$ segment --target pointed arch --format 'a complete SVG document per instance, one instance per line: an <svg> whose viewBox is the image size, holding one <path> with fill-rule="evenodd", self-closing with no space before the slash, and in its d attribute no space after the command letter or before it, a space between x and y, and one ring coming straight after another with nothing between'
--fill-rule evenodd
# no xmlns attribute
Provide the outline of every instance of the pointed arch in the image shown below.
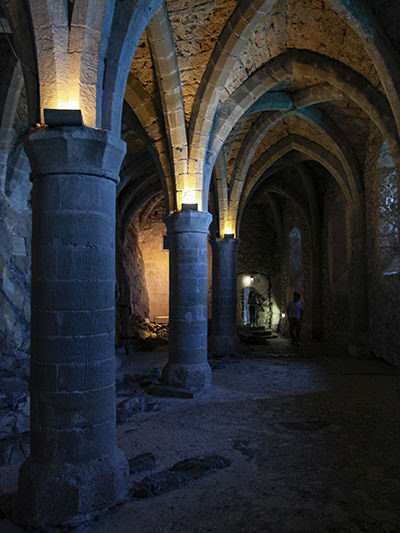
<svg viewBox="0 0 400 533"><path fill-rule="evenodd" d="M176 54L175 44L165 4L163 3L156 11L147 28L148 35L157 77L157 82L163 111L167 137L169 145L173 169L172 174L175 185L176 198L171 207L171 211L179 206L184 186L201 190L201 183L188 183L188 147L182 90Z"/></svg>
<svg viewBox="0 0 400 533"><path fill-rule="evenodd" d="M141 134L145 143L151 154L162 179L167 200L167 205L168 209L172 209L175 204L175 199L173 173L170 163L169 152L162 125L161 112L152 98L136 77L131 72L129 75L125 93L125 100L137 118L142 130Z"/></svg>
<svg viewBox="0 0 400 533"><path fill-rule="evenodd" d="M204 73L194 101L189 130L190 156L190 172L202 175L202 162L204 158L214 116L224 86L238 57L247 45L247 39L254 31L258 23L260 23L277 0L242 0L238 4L225 26L218 39Z"/></svg>
<svg viewBox="0 0 400 533"><path fill-rule="evenodd" d="M292 49L276 57L270 61L246 80L221 106L216 115L206 163L205 180L209 179L209 172L223 143L234 126L252 104L268 91L278 84L287 80L298 72L303 76L319 79L326 82L344 94L366 112L382 133L389 145L394 158L400 163L400 151L396 127L390 107L385 97L362 76L341 62L314 52Z"/></svg>
<svg viewBox="0 0 400 533"><path fill-rule="evenodd" d="M112 131L119 136L122 112L122 105L130 67L139 41L146 27L163 0L132 0L125 2L116 2L110 33L110 38L102 39L102 46L104 50L104 60L105 66L103 80L101 127Z"/></svg>
<svg viewBox="0 0 400 533"><path fill-rule="evenodd" d="M263 113L249 132L243 143L236 162L230 183L230 193L229 195L230 205L234 206L238 204L252 160L260 143L267 133L277 124L290 115L294 115L298 116L320 131L324 135L327 137L332 146L332 150L342 164L346 174L353 199L361 208L363 204L361 173L353 149L341 131L331 119L327 115L317 108L306 108L285 112ZM230 214L233 218L236 214L232 212Z"/></svg>
<svg viewBox="0 0 400 533"><path fill-rule="evenodd" d="M207 147L212 140L211 136L211 130L222 91L235 61L245 47L246 39L254 30L256 26L278 0L264 1L259 0L255 1L242 0L232 14L219 38L201 82L194 103L189 133L191 168L193 172L201 173L204 169L205 177L204 188L208 191L210 177L212 168L202 167L202 163L205 153L214 151ZM399 60L393 47L380 26L370 7L361 0L327 0L331 6L357 33L370 56L381 80L393 114L396 127L396 136L400 133L400 75Z"/></svg>
<svg viewBox="0 0 400 533"><path fill-rule="evenodd" d="M240 221L247 198L258 182L272 165L286 154L294 150L302 153L312 160L316 161L326 168L338 183L349 205L352 205L350 192L347 184L343 179L344 171L343 167L338 159L320 145L303 137L295 135L289 135L274 145L258 159L249 171L249 177L243 191L238 208L238 214L237 219Z"/></svg>

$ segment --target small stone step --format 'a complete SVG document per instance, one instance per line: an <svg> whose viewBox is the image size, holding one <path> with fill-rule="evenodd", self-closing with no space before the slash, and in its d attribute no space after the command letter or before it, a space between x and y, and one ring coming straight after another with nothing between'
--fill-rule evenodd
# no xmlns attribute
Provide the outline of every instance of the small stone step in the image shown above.
<svg viewBox="0 0 400 533"><path fill-rule="evenodd" d="M155 396L166 397L182 398L189 399L193 399L195 396L195 392L189 389L180 388L172 387L164 385L157 383L153 383L144 389L147 393Z"/></svg>
<svg viewBox="0 0 400 533"><path fill-rule="evenodd" d="M150 470L154 468L156 464L155 458L153 454L149 452L138 455L128 460L131 474L135 474Z"/></svg>
<svg viewBox="0 0 400 533"><path fill-rule="evenodd" d="M231 461L221 456L210 456L206 457L187 459L181 461L168 470L157 473L146 477L139 483L134 483L130 492L131 496L137 498L146 498L168 492L177 489L191 481L231 465Z"/></svg>

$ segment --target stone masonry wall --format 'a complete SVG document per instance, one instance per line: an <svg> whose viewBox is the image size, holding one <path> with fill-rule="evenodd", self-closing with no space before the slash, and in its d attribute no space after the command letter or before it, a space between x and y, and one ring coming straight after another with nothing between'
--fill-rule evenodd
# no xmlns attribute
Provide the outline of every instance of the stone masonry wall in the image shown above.
<svg viewBox="0 0 400 533"><path fill-rule="evenodd" d="M280 275L281 263L281 251L278 237L274 228L272 218L269 217L264 203L252 202L245 211L240 230L240 246L238 256L238 320L242 315L241 302L243 289L247 286L253 287L265 301L264 309L259 310L258 324L268 326L268 301L269 277L271 284L272 312L273 312L272 325L276 328L279 322L281 295L281 279ZM255 281L249 281L252 274Z"/></svg>
<svg viewBox="0 0 400 533"><path fill-rule="evenodd" d="M139 222L138 229L138 244L140 248L144 266L144 280L147 289L149 304L149 317L153 322L156 316L168 316L169 312L169 251L163 249L163 237L166 233L165 225L162 219L163 210L159 209L150 215L143 224Z"/></svg>
<svg viewBox="0 0 400 533"><path fill-rule="evenodd" d="M22 93L17 110L15 122L11 133L12 144L6 167L1 168L0 185L0 339L0 364L2 368L13 373L21 372L24 376L28 371L28 354L30 342L30 275L31 253L31 217L30 198L31 184L29 178L30 168L22 148L22 137L27 125L27 113L25 95Z"/></svg>
<svg viewBox="0 0 400 533"><path fill-rule="evenodd" d="M164 212L164 204L156 207L151 213L141 216L146 210L146 206L140 209L132 220L125 241L123 249L123 268L118 277L125 276L129 294L129 302L130 312L132 316L138 315L143 319L154 321L155 317L168 317L169 313L169 251L163 248L163 237L166 233L166 228L162 219ZM208 243L208 313L211 317L212 279L212 254L211 245Z"/></svg>
<svg viewBox="0 0 400 533"><path fill-rule="evenodd" d="M125 273L128 280L128 284L130 308L132 315L138 315L144 318L149 317L149 298L145 278L145 268L142 253L139 244L139 229L138 218L134 217L129 227L126 237L123 250L124 266Z"/></svg>
<svg viewBox="0 0 400 533"><path fill-rule="evenodd" d="M301 301L304 306L304 318L301 335L302 340L311 338L312 325L311 314L312 299L311 290L311 247L309 231L303 216L291 200L283 200L283 211L284 215L283 226L283 242L281 272L282 272L281 307L283 312L286 313L287 303L292 300L294 291L301 293ZM301 235L301 284L292 285L290 281L290 242L289 235L293 228L299 228ZM288 335L288 321L286 317L281 323L281 332Z"/></svg>
<svg viewBox="0 0 400 533"><path fill-rule="evenodd" d="M333 181L327 182L322 204L323 206L322 221L322 282L323 336L324 340L337 344L344 348L348 345L349 339L349 332L348 327L350 322L349 309L349 302L347 281L339 283L333 280L330 272L331 266L331 259L330 255L333 251L329 245L330 240L329 229L331 217L335 215L333 208L337 199L342 197L339 188Z"/></svg>
<svg viewBox="0 0 400 533"><path fill-rule="evenodd" d="M367 145L368 153L364 168L366 203L367 246L369 290L369 318L370 336L369 341L372 352L377 357L400 368L400 329L398 323L397 313L400 308L400 274L383 275L381 264L381 245L379 231L379 186L381 174L378 163L378 159L382 146L383 140L380 134L374 129L370 134Z"/></svg>

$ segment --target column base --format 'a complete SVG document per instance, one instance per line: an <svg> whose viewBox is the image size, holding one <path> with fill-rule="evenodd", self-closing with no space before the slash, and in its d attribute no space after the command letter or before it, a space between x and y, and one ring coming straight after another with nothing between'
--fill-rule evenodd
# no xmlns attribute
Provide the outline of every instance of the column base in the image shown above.
<svg viewBox="0 0 400 533"><path fill-rule="evenodd" d="M114 456L102 456L95 460L84 464L64 464L44 465L35 463L30 456L20 467L18 484L17 511L16 521L21 524L42 528L46 528L50 526L77 526L83 522L92 518L116 504L124 501L127 496L129 487L129 467L124 454L117 448Z"/></svg>
<svg viewBox="0 0 400 533"><path fill-rule="evenodd" d="M209 353L214 355L228 356L237 354L240 350L239 349L239 341L238 337L227 336L221 335L211 335L209 339Z"/></svg>
<svg viewBox="0 0 400 533"><path fill-rule="evenodd" d="M200 364L188 364L188 365L172 363L168 363L163 369L161 383L166 386L192 390L200 390L210 386L212 377L211 369L208 362Z"/></svg>

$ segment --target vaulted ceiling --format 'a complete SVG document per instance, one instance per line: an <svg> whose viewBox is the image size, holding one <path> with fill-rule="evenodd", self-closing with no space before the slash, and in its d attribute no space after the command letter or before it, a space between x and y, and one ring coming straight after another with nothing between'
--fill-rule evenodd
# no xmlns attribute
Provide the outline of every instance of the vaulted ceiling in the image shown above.
<svg viewBox="0 0 400 533"><path fill-rule="evenodd" d="M204 157L205 190L208 176L213 171L220 224L236 225L238 216L253 188L272 164L295 151L302 154L304 160L311 160L325 167L335 178L348 202L362 203L362 176L366 153L366 144L372 129L377 129L390 146L394 160L398 160L399 93L398 62L399 39L395 28L400 15L395 2L352 2L344 0L287 0L256 2L229 0L167 0L156 13L140 40L130 71L126 96L133 118L130 126L125 125L125 137L128 141L130 159L144 162L143 153L158 153L152 170L168 182L167 160L187 133L193 159Z"/></svg>

